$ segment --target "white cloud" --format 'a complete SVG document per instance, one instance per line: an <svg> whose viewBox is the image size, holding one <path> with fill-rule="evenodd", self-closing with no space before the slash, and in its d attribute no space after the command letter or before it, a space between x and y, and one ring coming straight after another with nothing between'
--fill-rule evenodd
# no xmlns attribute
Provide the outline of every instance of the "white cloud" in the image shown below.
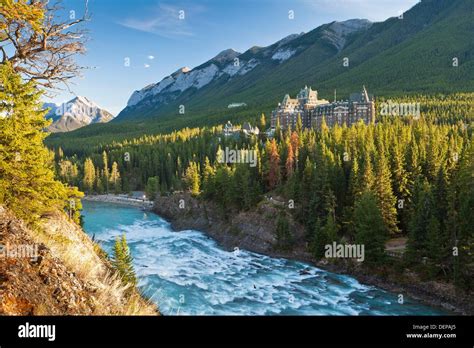
<svg viewBox="0 0 474 348"><path fill-rule="evenodd" d="M153 60L155 57L153 55L149 55L147 58L150 60Z"/></svg>
<svg viewBox="0 0 474 348"><path fill-rule="evenodd" d="M186 36L194 36L191 26L189 22L189 17L193 14L203 11L203 8L199 6L190 6L180 7L161 3L151 10L147 10L147 14L142 18L127 18L119 22L119 24L125 27L141 31L150 33L168 38L172 38ZM183 14L184 10L184 19L181 19Z"/></svg>
<svg viewBox="0 0 474 348"><path fill-rule="evenodd" d="M144 64L144 68L150 68L150 65L148 64Z"/></svg>

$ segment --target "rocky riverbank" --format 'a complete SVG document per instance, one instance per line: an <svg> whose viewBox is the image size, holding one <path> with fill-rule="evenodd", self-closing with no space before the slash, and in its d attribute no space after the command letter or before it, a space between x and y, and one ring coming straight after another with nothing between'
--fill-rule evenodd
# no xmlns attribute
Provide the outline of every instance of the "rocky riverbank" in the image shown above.
<svg viewBox="0 0 474 348"><path fill-rule="evenodd" d="M147 210L151 210L153 206L153 202L148 200L149 199L131 197L121 194L117 195L113 194L107 194L103 195L87 195L81 199L88 201L104 202L107 203L122 204L141 208Z"/></svg>
<svg viewBox="0 0 474 348"><path fill-rule="evenodd" d="M218 242L222 247L228 250L240 248L274 257L283 257L310 263L320 268L337 273L347 274L353 276L363 283L375 286L397 294L403 294L428 305L443 308L450 312L466 315L474 315L473 294L460 293L450 284L434 281L422 281L418 275L407 270L402 272L391 269L381 269L376 272L369 270L361 264L348 261L330 262L326 260L317 260L307 251L307 247L303 241L304 228L292 219L288 213L290 229L296 242L290 252L276 249L276 218L281 210L281 204L271 200L262 201L254 211L228 214L227 219L216 205L210 202L197 199L186 193L181 193L168 196L161 196L156 199L153 211L164 218L169 220L174 230L178 231L192 229L203 231Z"/></svg>

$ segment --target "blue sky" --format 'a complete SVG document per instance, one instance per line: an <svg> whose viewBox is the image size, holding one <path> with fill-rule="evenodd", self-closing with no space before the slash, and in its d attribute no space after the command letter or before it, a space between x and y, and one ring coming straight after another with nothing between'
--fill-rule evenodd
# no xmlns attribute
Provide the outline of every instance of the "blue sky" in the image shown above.
<svg viewBox="0 0 474 348"><path fill-rule="evenodd" d="M92 15L91 21L84 26L90 31L86 54L78 57L78 62L89 69L83 71L83 77L75 79L70 87L72 93L66 90L57 93L51 100L58 103L70 100L76 95L85 96L116 115L124 108L132 92L149 84L157 82L183 66L194 67L210 59L223 50L229 48L242 52L255 45L267 46L292 33L307 32L325 23L356 18L366 18L372 21L382 21L389 17L396 16L412 7L419 0L166 0L89 0L89 11ZM66 12L74 11L78 17L84 10L84 0L62 0ZM290 9L294 14L294 19L289 18ZM126 58L130 61L130 66L125 65Z"/></svg>

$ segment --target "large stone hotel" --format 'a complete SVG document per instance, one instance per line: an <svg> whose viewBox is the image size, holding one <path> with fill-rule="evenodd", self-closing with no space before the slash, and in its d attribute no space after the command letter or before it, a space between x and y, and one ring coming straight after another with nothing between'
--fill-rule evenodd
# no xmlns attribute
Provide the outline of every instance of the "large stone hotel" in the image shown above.
<svg viewBox="0 0 474 348"><path fill-rule="evenodd" d="M287 94L272 113L271 118L271 129L275 130L278 120L282 129L295 128L299 116L301 117L303 128L320 128L324 117L327 126L341 125L345 124L349 126L361 120L366 124L374 123L375 119L375 105L373 98L369 97L365 86L361 93L355 93L351 94L349 100L330 102L324 99L318 99L318 92L310 88L306 87L300 91L295 100Z"/></svg>

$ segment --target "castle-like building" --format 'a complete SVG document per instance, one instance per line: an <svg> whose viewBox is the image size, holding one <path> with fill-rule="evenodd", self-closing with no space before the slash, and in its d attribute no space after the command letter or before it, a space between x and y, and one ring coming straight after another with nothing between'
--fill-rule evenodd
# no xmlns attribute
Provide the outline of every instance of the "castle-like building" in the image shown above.
<svg viewBox="0 0 474 348"><path fill-rule="evenodd" d="M330 128L336 124L341 125L345 124L349 126L361 120L366 124L374 123L375 119L375 104L372 98L368 94L365 85L361 93L353 93L348 100L330 102L324 99L318 99L318 92L307 86L299 92L296 99L292 99L289 95L285 95L284 99L272 113L271 118L271 129L275 130L278 120L282 129L295 128L299 115L301 118L303 128L321 128L323 117Z"/></svg>

